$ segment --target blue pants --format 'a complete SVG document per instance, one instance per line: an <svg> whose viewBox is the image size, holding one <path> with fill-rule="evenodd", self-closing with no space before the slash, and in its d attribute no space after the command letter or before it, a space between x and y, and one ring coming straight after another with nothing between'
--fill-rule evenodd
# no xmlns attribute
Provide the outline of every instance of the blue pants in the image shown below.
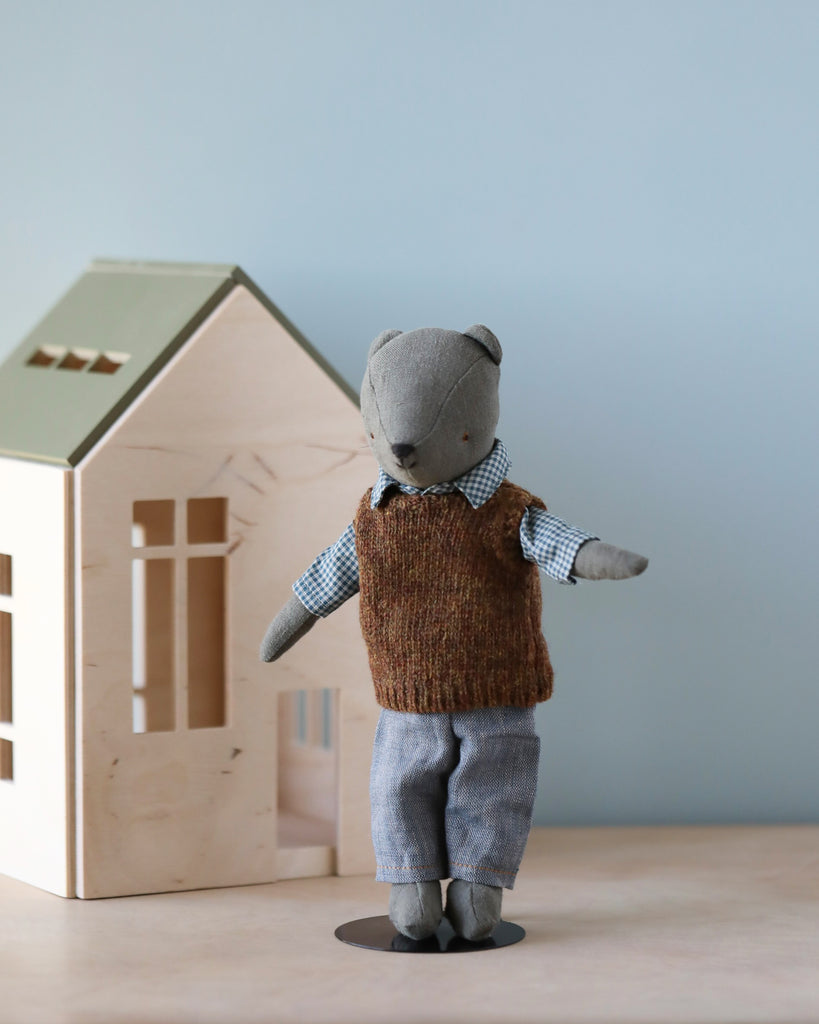
<svg viewBox="0 0 819 1024"><path fill-rule="evenodd" d="M534 730L534 708L499 707L465 712L420 714L382 710L376 732L370 786L373 837L379 881L407 882L454 878L512 889L531 826L541 744Z"/></svg>

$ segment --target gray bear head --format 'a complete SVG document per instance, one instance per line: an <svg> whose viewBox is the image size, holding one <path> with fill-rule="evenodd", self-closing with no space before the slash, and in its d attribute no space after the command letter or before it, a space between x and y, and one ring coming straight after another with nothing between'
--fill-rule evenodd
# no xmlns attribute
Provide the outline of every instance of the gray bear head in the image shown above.
<svg viewBox="0 0 819 1024"><path fill-rule="evenodd" d="M372 343L361 391L361 409L370 446L381 467L398 481L424 488L435 483L457 479L487 456L493 447L499 412L498 388L502 353L498 339L483 325L475 325L462 332L427 327L408 332L390 330L381 333Z"/></svg>

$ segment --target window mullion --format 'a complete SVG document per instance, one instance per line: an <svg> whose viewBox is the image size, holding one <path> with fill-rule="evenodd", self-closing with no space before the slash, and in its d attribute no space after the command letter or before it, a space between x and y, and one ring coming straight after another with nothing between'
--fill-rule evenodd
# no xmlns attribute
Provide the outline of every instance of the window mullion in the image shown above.
<svg viewBox="0 0 819 1024"><path fill-rule="evenodd" d="M187 730L188 726L188 601L187 572L187 527L186 506L184 501L176 501L175 506L175 530L176 544L174 558L175 588L176 597L175 618L176 667L175 682L176 708L176 731Z"/></svg>

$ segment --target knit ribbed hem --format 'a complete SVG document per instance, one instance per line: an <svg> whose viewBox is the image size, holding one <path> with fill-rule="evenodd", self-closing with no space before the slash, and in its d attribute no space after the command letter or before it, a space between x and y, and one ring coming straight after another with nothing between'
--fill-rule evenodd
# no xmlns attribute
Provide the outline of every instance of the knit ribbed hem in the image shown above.
<svg viewBox="0 0 819 1024"><path fill-rule="evenodd" d="M467 690L463 687L442 687L433 689L424 685L422 681L404 680L400 682L385 680L375 682L375 694L377 703L382 707L392 711L421 713L453 713L493 707L531 707L549 699L552 694L552 681L549 677L538 684L522 686L493 686L482 691Z"/></svg>

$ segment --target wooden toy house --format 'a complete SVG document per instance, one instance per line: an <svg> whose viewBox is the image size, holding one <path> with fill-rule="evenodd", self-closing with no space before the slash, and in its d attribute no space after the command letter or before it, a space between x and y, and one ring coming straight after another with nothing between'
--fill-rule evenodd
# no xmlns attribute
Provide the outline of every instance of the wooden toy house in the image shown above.
<svg viewBox="0 0 819 1024"><path fill-rule="evenodd" d="M253 883L307 875L364 873L373 868L369 839L367 771L377 710L352 600L279 663L260 664L258 647L270 618L289 597L289 586L321 548L337 538L375 474L354 395L270 301L236 267L102 262L93 264L0 368L0 871L65 896L98 897Z"/></svg>

